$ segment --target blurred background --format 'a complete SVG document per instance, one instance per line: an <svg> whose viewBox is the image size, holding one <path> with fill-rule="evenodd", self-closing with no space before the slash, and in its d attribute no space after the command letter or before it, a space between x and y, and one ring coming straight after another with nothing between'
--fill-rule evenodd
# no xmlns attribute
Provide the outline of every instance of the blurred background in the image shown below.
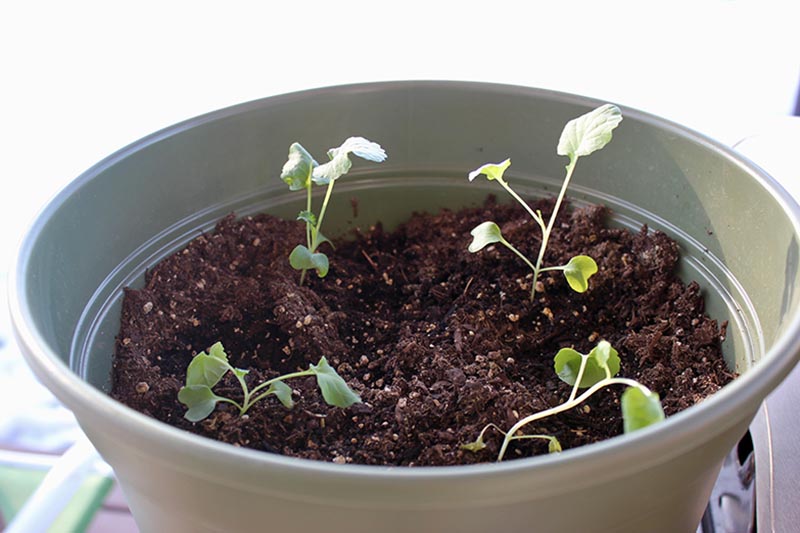
<svg viewBox="0 0 800 533"><path fill-rule="evenodd" d="M6 277L18 239L39 208L65 184L107 155L145 135L182 120L229 105L291 91L346 83L406 79L466 80L525 85L577 93L636 108L676 121L730 145L797 127L800 64L797 35L800 7L796 2L755 0L508 2L433 1L375 2L104 2L77 1L65 2L4 2L0 10L0 172L4 205L0 213L0 434L0 448L60 454L80 434L71 417L31 376L13 344L5 303ZM773 141L764 141L764 150L774 149Z"/></svg>

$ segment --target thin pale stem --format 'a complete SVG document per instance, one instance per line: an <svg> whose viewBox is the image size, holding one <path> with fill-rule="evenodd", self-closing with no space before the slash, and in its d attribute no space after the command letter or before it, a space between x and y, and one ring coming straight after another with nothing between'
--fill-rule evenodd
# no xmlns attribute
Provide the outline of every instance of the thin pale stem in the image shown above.
<svg viewBox="0 0 800 533"><path fill-rule="evenodd" d="M496 181L498 181L514 199L518 201L527 211L532 217L532 218L538 222L541 220L541 216L537 216L537 214L508 184L504 179L500 179Z"/></svg>
<svg viewBox="0 0 800 533"><path fill-rule="evenodd" d="M312 242L310 250L313 254L320 243L319 240L320 230L332 192L333 187L335 180L330 180L328 185L317 222L316 226L314 228Z"/></svg>
<svg viewBox="0 0 800 533"><path fill-rule="evenodd" d="M279 376L266 381L260 384L251 391L251 395L252 394L256 393L266 387L268 387L274 383L279 381L283 381L294 378L308 376L313 375L313 371L309 369Z"/></svg>
<svg viewBox="0 0 800 533"><path fill-rule="evenodd" d="M248 408L256 403L262 399L274 393L274 391L270 390L268 390L255 397L251 400L249 405Z"/></svg>
<svg viewBox="0 0 800 533"><path fill-rule="evenodd" d="M520 258L533 270L534 266L527 257L523 254L510 243L503 238L500 242L508 248Z"/></svg>
<svg viewBox="0 0 800 533"><path fill-rule="evenodd" d="M232 366L228 365L229 370L234 374L240 385L243 391L243 395L244 395L242 404L239 406L240 410L240 416L244 414L249 408L252 404L250 401L251 392L249 389L243 376L236 372Z"/></svg>
<svg viewBox="0 0 800 533"><path fill-rule="evenodd" d="M309 178L307 190L307 195L306 210L310 213L312 209L312 190L310 176ZM310 248L312 244L312 229L311 231L312 226L310 222L306 221L306 230L307 246Z"/></svg>
<svg viewBox="0 0 800 533"><path fill-rule="evenodd" d="M588 361L588 356L581 355L581 362L576 380L570 395L568 402L574 400L577 395L578 390L584 374Z"/></svg>
<svg viewBox="0 0 800 533"><path fill-rule="evenodd" d="M275 391L268 390L259 395L254 396L265 388L269 388L274 382L283 381L294 378L312 375L314 371L308 370L282 375L266 381L260 384L251 390L248 390L243 378L237 376L244 390L245 396L240 414L244 414L250 407L262 399L271 394Z"/></svg>
<svg viewBox="0 0 800 533"><path fill-rule="evenodd" d="M566 168L566 175L549 220L547 225L543 230L542 240L534 271L533 290L535 292L536 282L542 269L542 264L546 248L559 211L564 198L578 158L570 158L570 162ZM533 291L530 297L533 301L534 295Z"/></svg>
<svg viewBox="0 0 800 533"><path fill-rule="evenodd" d="M531 423L563 412L573 408L581 404L598 391L610 385L625 385L638 388L648 395L650 394L650 390L643 385L633 380L626 378L607 378L597 383L588 389L581 395L555 407L535 413L524 418L519 421L507 432L499 453L497 461L502 461L508 446L517 431L523 427Z"/></svg>
<svg viewBox="0 0 800 533"><path fill-rule="evenodd" d="M241 416L246 410L242 405L235 401L226 397L217 396L217 401L231 404L235 406L239 411L239 415Z"/></svg>

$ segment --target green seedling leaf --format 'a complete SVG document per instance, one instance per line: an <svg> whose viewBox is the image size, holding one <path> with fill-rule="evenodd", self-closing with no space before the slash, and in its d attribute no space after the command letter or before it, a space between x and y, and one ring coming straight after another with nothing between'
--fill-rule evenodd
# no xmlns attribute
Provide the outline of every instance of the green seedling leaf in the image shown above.
<svg viewBox="0 0 800 533"><path fill-rule="evenodd" d="M335 247L332 241L326 237L320 232L317 232L317 245L320 245L324 243L328 243L331 247L335 249Z"/></svg>
<svg viewBox="0 0 800 533"><path fill-rule="evenodd" d="M266 393L273 393L284 406L290 409L295 405L292 398L292 389L282 381L276 381L270 385Z"/></svg>
<svg viewBox="0 0 800 533"><path fill-rule="evenodd" d="M304 221L312 226L316 226L317 222L316 215L312 212L307 210L303 210L298 214L297 219L298 220Z"/></svg>
<svg viewBox="0 0 800 533"><path fill-rule="evenodd" d="M570 260L564 268L564 275L570 287L575 291L579 293L585 292L588 288L588 279L598 271L597 263L591 257L584 255L579 255L570 259Z"/></svg>
<svg viewBox="0 0 800 533"><path fill-rule="evenodd" d="M227 363L228 361L227 354L221 342L216 342L209 348L208 353L211 356L224 361Z"/></svg>
<svg viewBox="0 0 800 533"><path fill-rule="evenodd" d="M179 401L185 405L188 409L184 416L188 420L192 422L197 422L202 420L211 414L215 408L217 403L221 398L213 393L210 387L206 385L189 385L181 388L178 394Z"/></svg>
<svg viewBox="0 0 800 533"><path fill-rule="evenodd" d="M387 154L379 144L368 140L359 136L354 137L349 137L339 148L333 148L328 151L328 157L332 160L338 155L342 153L351 153L363 159L375 162L382 162L387 159Z"/></svg>
<svg viewBox="0 0 800 533"><path fill-rule="evenodd" d="M481 434L475 441L468 443L460 445L461 449L475 453L476 453L486 448L486 445L483 439Z"/></svg>
<svg viewBox="0 0 800 533"><path fill-rule="evenodd" d="M578 388L588 388L608 377L616 375L620 369L620 360L617 352L607 341L602 341L588 354L584 355L571 348L561 348L554 358L555 371L561 380L570 385L575 385L580 369L582 359L586 357L586 365Z"/></svg>
<svg viewBox="0 0 800 533"><path fill-rule="evenodd" d="M312 253L305 245L297 245L290 254L289 259L290 265L297 270L316 270L318 276L321 278L328 274L329 267L329 262L327 257L324 253L318 252Z"/></svg>
<svg viewBox="0 0 800 533"><path fill-rule="evenodd" d="M244 378L248 373L249 375L249 370L246 370L237 368L233 368L233 372L237 378Z"/></svg>
<svg viewBox="0 0 800 533"><path fill-rule="evenodd" d="M601 369L608 371L609 376L613 377L620 371L620 360L617 352L608 341L601 340L589 354L590 362L593 358Z"/></svg>
<svg viewBox="0 0 800 533"><path fill-rule="evenodd" d="M206 386L211 389L217 384L231 367L228 362L227 356L221 343L216 343L209 349L209 353L201 352L194 357L187 368L187 372L186 383L187 387L198 385Z"/></svg>
<svg viewBox="0 0 800 533"><path fill-rule="evenodd" d="M548 449L548 453L559 453L562 451L562 447L560 443L556 437L553 436L549 438Z"/></svg>
<svg viewBox="0 0 800 533"><path fill-rule="evenodd" d="M652 392L646 393L638 387L629 387L623 393L621 397L621 405L624 429L624 433L629 433L661 421L665 418L658 393Z"/></svg>
<svg viewBox="0 0 800 533"><path fill-rule="evenodd" d="M618 107L611 104L604 104L596 109L579 117L569 121L562 132L557 149L558 155L569 156L572 161L578 157L588 155L604 147L612 139L612 130L622 121L622 116Z"/></svg>
<svg viewBox="0 0 800 533"><path fill-rule="evenodd" d="M500 228L496 223L490 221L486 221L475 227L470 233L473 237L473 240L468 248L469 252L474 253L479 251L488 245L491 244L504 241Z"/></svg>
<svg viewBox="0 0 800 533"><path fill-rule="evenodd" d="M348 172L353 165L346 152L339 152L329 162L321 165L313 170L312 177L313 182L319 185L325 185L337 179Z"/></svg>
<svg viewBox="0 0 800 533"><path fill-rule="evenodd" d="M554 369L560 379L571 386L576 383L582 362L584 356L572 348L562 348L557 353L554 359ZM588 383L591 379L586 369L581 384ZM603 371L601 379L606 376Z"/></svg>
<svg viewBox="0 0 800 533"><path fill-rule="evenodd" d="M487 163L469 173L468 178L470 182L480 175L485 175L490 180L496 180L502 182L503 180L503 175L506 169L511 165L511 159L507 159L500 163Z"/></svg>
<svg viewBox="0 0 800 533"><path fill-rule="evenodd" d="M345 408L357 403L362 402L360 396L351 389L347 384L328 363L325 357L322 357L317 365L311 364L309 368L314 374L323 397L326 402L330 405Z"/></svg>
<svg viewBox="0 0 800 533"><path fill-rule="evenodd" d="M348 172L352 165L349 155L350 153L367 160L377 162L382 162L387 158L386 154L379 144L370 141L362 137L349 137L340 147L329 149L328 154L330 161L315 168L312 173L312 179L316 184L325 185L337 179Z"/></svg>
<svg viewBox="0 0 800 533"><path fill-rule="evenodd" d="M319 165L300 143L295 142L290 146L288 158L282 169L281 178L284 182L288 184L291 191L301 190L310 187L310 178L312 174L312 170Z"/></svg>

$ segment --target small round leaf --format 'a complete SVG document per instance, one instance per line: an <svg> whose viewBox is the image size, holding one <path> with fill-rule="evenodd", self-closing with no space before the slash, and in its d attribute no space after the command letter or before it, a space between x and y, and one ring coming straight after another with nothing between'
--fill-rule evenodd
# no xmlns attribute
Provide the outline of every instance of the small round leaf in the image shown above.
<svg viewBox="0 0 800 533"><path fill-rule="evenodd" d="M329 262L327 256L320 252L313 253L309 251L307 247L303 245L297 245L290 254L289 259L290 265L297 270L306 270L315 269L319 277L324 277L329 272Z"/></svg>
<svg viewBox="0 0 800 533"><path fill-rule="evenodd" d="M290 190L295 191L304 189L310 186L309 178L312 173L312 169L319 165L300 143L295 142L290 146L288 158L282 169L281 178L289 186Z"/></svg>
<svg viewBox="0 0 800 533"><path fill-rule="evenodd" d="M204 419L213 412L219 397L213 393L209 387L205 385L193 385L183 387L179 390L178 397L179 401L185 405L188 409L184 416L188 420L192 422L197 422Z"/></svg>
<svg viewBox="0 0 800 533"><path fill-rule="evenodd" d="M575 385L580 371L582 360L586 359L584 372L578 388L588 388L608 377L616 375L620 368L620 362L617 351L606 341L602 341L588 354L584 355L571 348L561 348L554 358L555 371L561 380L570 385Z"/></svg>
<svg viewBox="0 0 800 533"><path fill-rule="evenodd" d="M475 453L480 451L486 448L486 445L481 436L473 442L459 445L461 449Z"/></svg>
<svg viewBox="0 0 800 533"><path fill-rule="evenodd" d="M584 255L579 255L570 259L563 271L569 285L573 290L579 293L585 292L588 288L588 279L598 271L597 263L591 257Z"/></svg>
<svg viewBox="0 0 800 533"><path fill-rule="evenodd" d="M548 447L548 452L552 454L553 453L557 453L562 452L562 447L560 443L556 437L553 436L549 438Z"/></svg>
<svg viewBox="0 0 800 533"><path fill-rule="evenodd" d="M315 375L320 390L325 401L330 405L345 408L357 403L362 402L360 396L351 389L344 380L328 363L325 357L322 357L317 365L311 364L309 368Z"/></svg>
<svg viewBox="0 0 800 533"><path fill-rule="evenodd" d="M485 175L488 180L494 180L503 181L503 175L506 169L511 165L511 159L507 159L500 163L487 163L469 173L468 178L470 182L480 175Z"/></svg>
<svg viewBox="0 0 800 533"><path fill-rule="evenodd" d="M474 253L493 243L501 242L504 240L499 226L495 223L490 221L486 221L475 227L470 233L474 237L468 248L469 252Z"/></svg>
<svg viewBox="0 0 800 533"><path fill-rule="evenodd" d="M621 405L623 420L624 432L628 433L648 426L663 420L665 417L658 393L650 391L649 394L637 387L629 387L623 393L621 399Z"/></svg>
<svg viewBox="0 0 800 533"><path fill-rule="evenodd" d="M613 348L609 342L605 340L601 340L590 352L589 356L591 362L592 358L602 370L608 369L609 376L614 376L620 371L620 359L617 351Z"/></svg>
<svg viewBox="0 0 800 533"><path fill-rule="evenodd" d="M290 409L295 405L292 398L292 389L282 381L277 381L271 384L267 392L274 394L283 405Z"/></svg>

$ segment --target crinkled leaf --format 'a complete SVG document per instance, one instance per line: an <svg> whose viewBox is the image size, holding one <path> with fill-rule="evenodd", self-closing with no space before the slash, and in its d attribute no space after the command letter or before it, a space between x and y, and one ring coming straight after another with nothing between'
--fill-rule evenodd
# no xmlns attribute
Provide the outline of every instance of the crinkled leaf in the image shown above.
<svg viewBox="0 0 800 533"><path fill-rule="evenodd" d="M218 359L228 362L227 354L224 348L222 343L218 341L211 346L208 351L209 355Z"/></svg>
<svg viewBox="0 0 800 533"><path fill-rule="evenodd" d="M557 149L559 155L568 156L573 160L578 157L588 155L604 147L612 139L612 130L622 121L622 116L618 107L611 104L604 104L596 109L579 117L569 121L562 132Z"/></svg>
<svg viewBox="0 0 800 533"><path fill-rule="evenodd" d="M319 277L325 277L329 269L329 262L327 257L324 253L318 252L313 253L309 251L307 247L303 245L297 245L290 254L289 259L290 265L297 270L308 270L315 269Z"/></svg>
<svg viewBox="0 0 800 533"><path fill-rule="evenodd" d="M344 141L342 145L336 148L331 148L328 152L329 162L319 166L313 170L312 179L315 183L322 185L326 184L337 179L348 172L352 165L349 155L350 153L367 160L375 162L383 162L387 157L385 152L380 145L361 137L350 137Z"/></svg>
<svg viewBox="0 0 800 533"><path fill-rule="evenodd" d="M284 406L291 409L294 404L292 397L292 389L288 385L281 381L277 381L271 384L267 392L275 395Z"/></svg>
<svg viewBox="0 0 800 533"><path fill-rule="evenodd" d="M580 369L582 359L586 357L586 366L578 388L588 388L608 377L606 367L612 377L618 373L620 368L620 362L617 351L606 341L602 341L588 354L584 355L571 348L561 348L554 358L555 366L555 371L561 380L570 385L575 385Z"/></svg>
<svg viewBox="0 0 800 533"><path fill-rule="evenodd" d="M469 252L474 253L481 250L486 246L493 243L502 242L504 239L498 225L491 221L486 221L475 227L470 233L474 237L468 248Z"/></svg>
<svg viewBox="0 0 800 533"><path fill-rule="evenodd" d="M317 365L310 364L310 369L314 374L323 397L326 402L331 405L343 408L349 407L355 403L361 403L361 397L351 389L344 380L328 363L325 357L322 357Z"/></svg>
<svg viewBox="0 0 800 533"><path fill-rule="evenodd" d="M346 152L338 152L330 161L319 166L314 169L312 175L312 179L316 184L325 185L337 179L348 172L353 165Z"/></svg>
<svg viewBox="0 0 800 533"><path fill-rule="evenodd" d="M487 447L481 436L479 436L475 441L465 444L460 445L461 449L472 452L478 452Z"/></svg>
<svg viewBox="0 0 800 533"><path fill-rule="evenodd" d="M214 394L208 386L204 385L193 385L180 388L178 395L179 401L185 405L188 409L184 416L188 420L192 422L197 422L206 418L214 409L220 397Z"/></svg>
<svg viewBox="0 0 800 533"><path fill-rule="evenodd" d="M382 162L387 158L387 154L379 144L368 140L359 136L354 137L349 137L339 148L333 148L328 151L328 155L330 159L334 159L339 153L351 153L366 160L377 162Z"/></svg>
<svg viewBox="0 0 800 533"><path fill-rule="evenodd" d="M665 417L658 394L652 391L647 394L637 387L629 387L623 393L621 397L621 407L623 419L624 432L628 433L648 426L660 421L664 420Z"/></svg>
<svg viewBox="0 0 800 533"><path fill-rule="evenodd" d="M307 210L303 210L298 214L297 219L298 220L304 221L313 226L316 226L317 220L316 215L312 212Z"/></svg>
<svg viewBox="0 0 800 533"><path fill-rule="evenodd" d="M573 256L565 266L563 271L569 285L573 290L579 293L585 292L588 288L588 281L590 277L598 271L597 263L591 257L584 255Z"/></svg>
<svg viewBox="0 0 800 533"><path fill-rule="evenodd" d="M562 451L562 447L560 443L557 438L553 436L554 437L550 437L548 444L548 452L551 453L558 453Z"/></svg>
<svg viewBox="0 0 800 533"><path fill-rule="evenodd" d="M487 163L469 173L468 177L471 182L479 175L485 175L490 180L494 180L503 181L503 175L506 169L511 165L511 159L507 159L500 163Z"/></svg>
<svg viewBox="0 0 800 533"><path fill-rule="evenodd" d="M219 382L227 371L231 369L227 359L227 356L221 343L217 342L209 349L209 353L203 352L196 355L187 367L186 386L202 385L212 388Z"/></svg>
<svg viewBox="0 0 800 533"><path fill-rule="evenodd" d="M290 186L288 187L293 191L305 189L311 186L309 180L313 169L319 165L300 143L295 142L290 146L288 158L282 169L281 179Z"/></svg>

